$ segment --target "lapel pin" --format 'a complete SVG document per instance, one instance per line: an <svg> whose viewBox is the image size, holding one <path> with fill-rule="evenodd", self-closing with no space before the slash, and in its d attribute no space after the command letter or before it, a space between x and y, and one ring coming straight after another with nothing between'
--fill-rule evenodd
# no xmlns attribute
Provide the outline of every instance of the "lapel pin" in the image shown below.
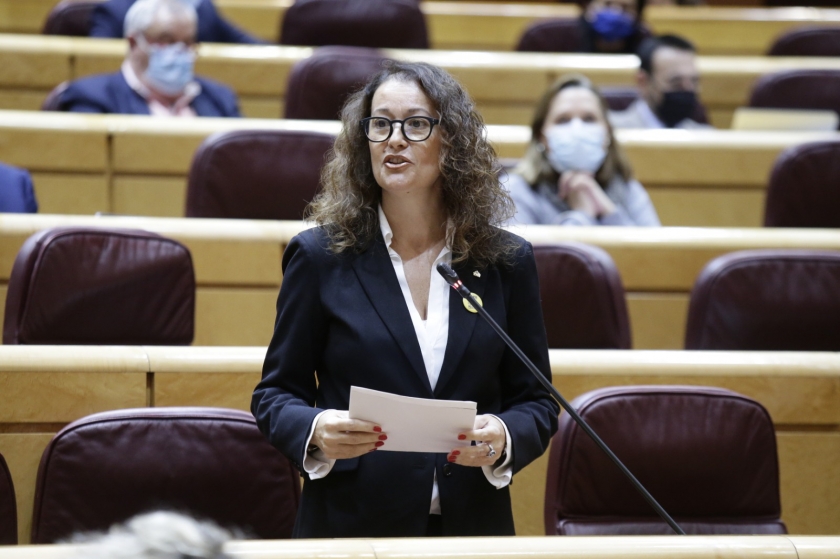
<svg viewBox="0 0 840 559"><path fill-rule="evenodd" d="M466 298L462 300L463 304L466 309L467 310L472 313L477 313L478 312L470 302ZM483 306L483 302L481 298L477 294L473 293L472 295L478 302L479 306Z"/></svg>
<svg viewBox="0 0 840 559"><path fill-rule="evenodd" d="M480 272L476 270L473 273L474 276L480 278L481 276Z"/></svg>

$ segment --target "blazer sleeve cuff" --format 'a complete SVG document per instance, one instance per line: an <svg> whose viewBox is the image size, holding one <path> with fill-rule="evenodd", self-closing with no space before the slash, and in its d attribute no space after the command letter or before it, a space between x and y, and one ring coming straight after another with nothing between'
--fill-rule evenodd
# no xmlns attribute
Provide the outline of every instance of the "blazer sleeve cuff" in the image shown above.
<svg viewBox="0 0 840 559"><path fill-rule="evenodd" d="M311 480L321 479L325 477L329 474L337 459L329 459L324 457L324 453L320 449L312 453L304 451L304 457L302 463L304 470L309 476ZM314 433L315 426L319 418L329 410L324 410L315 416L311 424L309 434L306 441L305 449L309 447Z"/></svg>
<svg viewBox="0 0 840 559"><path fill-rule="evenodd" d="M489 483L498 489L504 488L511 483L513 471L512 462L513 449L511 436L507 426L502 419L494 415L493 416L501 422L504 428L506 437L504 461L500 464L495 464L488 466L482 466L482 470Z"/></svg>

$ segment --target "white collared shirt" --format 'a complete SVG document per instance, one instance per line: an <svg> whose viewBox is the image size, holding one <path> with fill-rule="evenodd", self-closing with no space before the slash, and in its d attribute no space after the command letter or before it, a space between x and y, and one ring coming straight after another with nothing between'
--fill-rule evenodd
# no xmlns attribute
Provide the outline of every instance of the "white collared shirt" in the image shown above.
<svg viewBox="0 0 840 559"><path fill-rule="evenodd" d="M124 78L130 87L144 99L148 106L151 116L164 117L195 118L197 114L190 104L201 92L201 85L196 81L190 82L185 88L184 92L170 108L156 100L148 88L144 85L135 72L128 60L124 60L121 69Z"/></svg>
<svg viewBox="0 0 840 559"><path fill-rule="evenodd" d="M441 262L451 264L451 251L448 245L444 246L432 265L426 321L422 319L413 301L401 257L392 247L393 232L380 205L378 212L381 231L415 330L426 370L432 389L436 386L444 359L449 330L449 313L450 287L436 271L437 264ZM511 456L512 456L511 437L506 425L500 420L505 429L507 454L505 461L497 467L489 466L482 466L483 472L488 481L497 488L503 488L510 483L512 476ZM313 455L307 453L303 461L304 470L309 474L311 479L320 479L327 475L335 463L334 459L319 459L320 450ZM429 514L440 514L439 490L435 474ZM322 412L313 420L306 446L310 444L314 428ZM461 443L453 440L453 448Z"/></svg>

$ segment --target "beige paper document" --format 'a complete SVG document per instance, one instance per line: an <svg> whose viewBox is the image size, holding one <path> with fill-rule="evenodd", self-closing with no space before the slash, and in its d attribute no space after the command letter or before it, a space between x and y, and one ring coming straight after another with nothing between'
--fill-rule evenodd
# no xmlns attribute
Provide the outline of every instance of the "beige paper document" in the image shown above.
<svg viewBox="0 0 840 559"><path fill-rule="evenodd" d="M388 439L377 451L393 451L446 453L466 443L457 439L458 434L473 429L476 412L476 402L427 399L407 397L359 387L352 386L350 391L349 418L373 421L381 426Z"/></svg>

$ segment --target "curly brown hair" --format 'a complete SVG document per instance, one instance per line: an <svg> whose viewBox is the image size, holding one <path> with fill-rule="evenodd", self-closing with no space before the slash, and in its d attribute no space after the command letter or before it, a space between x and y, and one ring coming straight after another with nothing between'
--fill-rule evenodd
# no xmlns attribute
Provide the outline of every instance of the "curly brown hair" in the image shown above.
<svg viewBox="0 0 840 559"><path fill-rule="evenodd" d="M579 87L589 90L597 97L604 120L609 141L606 157L601 167L595 174L596 180L604 189L616 175L620 176L626 181L632 180L632 168L616 139L611 125L607 117L608 107L601 93L585 76L578 74L568 74L559 78L543 95L538 103L531 125L532 137L524 157L514 171L521 176L535 189L540 182L557 183L559 175L548 163L541 140L543 127L554 100L560 92L568 88Z"/></svg>
<svg viewBox="0 0 840 559"><path fill-rule="evenodd" d="M370 116L372 98L377 89L387 80L394 79L416 83L429 99L440 115L441 155L439 164L444 208L453 228L450 240L454 263L467 261L478 267L509 261L515 249L512 239L498 228L513 215L513 202L499 183L500 168L495 151L486 139L486 131L483 121L463 87L445 71L428 63L412 63L388 60L383 63L384 68L361 89L348 99L340 113L343 126L321 175L322 189L307 209L307 216L326 229L330 239L330 249L335 253L362 250L374 241L379 230L378 208L381 198L381 190L373 175L369 144L360 124L361 119Z"/></svg>

